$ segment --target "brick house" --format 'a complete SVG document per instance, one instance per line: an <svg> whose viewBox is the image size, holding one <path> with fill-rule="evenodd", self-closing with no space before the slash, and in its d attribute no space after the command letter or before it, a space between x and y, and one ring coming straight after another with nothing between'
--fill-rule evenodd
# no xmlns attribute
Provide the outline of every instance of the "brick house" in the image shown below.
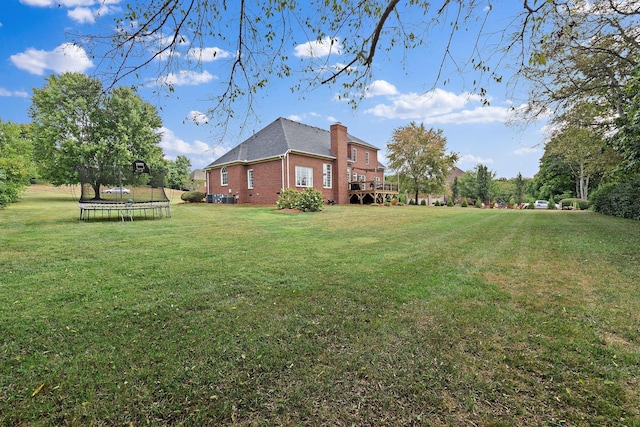
<svg viewBox="0 0 640 427"><path fill-rule="evenodd" d="M210 164L205 169L208 201L233 198L236 203L275 204L282 189L293 188L301 191L307 188L313 188L322 192L325 202L338 204L383 202L397 196L397 185L384 182L384 167L378 160L378 148L347 133L347 128L339 123L333 124L328 131L283 118L279 118Z"/></svg>
<svg viewBox="0 0 640 427"><path fill-rule="evenodd" d="M206 175L204 169L195 169L190 173L188 183L188 187L190 190L199 191L206 193L206 188L205 184L206 180Z"/></svg>

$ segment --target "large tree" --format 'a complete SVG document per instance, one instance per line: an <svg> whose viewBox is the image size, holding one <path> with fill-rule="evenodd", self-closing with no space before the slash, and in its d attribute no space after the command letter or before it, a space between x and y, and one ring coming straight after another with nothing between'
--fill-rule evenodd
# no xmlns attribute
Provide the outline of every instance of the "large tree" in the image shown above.
<svg viewBox="0 0 640 427"><path fill-rule="evenodd" d="M477 200L484 202L488 205L490 204L490 200L492 188L492 181L496 173L490 171L486 165L480 164L476 166L475 171L476 182L475 191Z"/></svg>
<svg viewBox="0 0 640 427"><path fill-rule="evenodd" d="M461 196L467 198L471 198L479 202L485 202L490 203L490 199L493 197L501 196L508 200L511 196L511 191L509 194L505 195L495 193L494 190L502 190L493 188L493 180L495 176L495 172L489 170L487 166L479 163L474 169L466 172L462 175L458 181Z"/></svg>
<svg viewBox="0 0 640 427"><path fill-rule="evenodd" d="M494 179L491 184L491 188L490 197L492 201L499 203L508 203L516 200L515 196L516 190L516 183L515 179L508 179L503 177L499 177L501 178Z"/></svg>
<svg viewBox="0 0 640 427"><path fill-rule="evenodd" d="M621 154L624 160L624 169L632 173L640 173L640 65L635 67L626 86L620 114L616 122L617 128L617 132L613 138L614 146Z"/></svg>
<svg viewBox="0 0 640 427"><path fill-rule="evenodd" d="M605 173L614 167L607 167L617 157L613 151L604 147L604 141L602 135L597 133L594 129L573 127L565 129L552 138L546 145L545 150L557 155L568 169L575 182L575 192L578 198L584 199L588 198L590 184L592 179Z"/></svg>
<svg viewBox="0 0 640 427"><path fill-rule="evenodd" d="M31 106L29 111L34 124L34 135L35 155L41 175L55 185L78 184L77 166L84 166L91 170L90 178L96 197L100 195L100 186L117 183L117 170L139 159L151 164L163 163L163 153L158 144L161 138L158 131L162 124L155 107L141 99L131 88L118 87L106 93L99 81L79 73L66 73L58 76L51 75L42 89L34 89Z"/></svg>
<svg viewBox="0 0 640 427"><path fill-rule="evenodd" d="M535 183L540 198L548 198L555 194L567 194L573 192L579 197L588 197L589 187L595 187L601 179L611 178L611 163L619 163L618 179L634 170L632 150L627 149L637 144L637 137L620 132L628 118L629 93L638 94L638 87L631 89L640 58L640 39L638 31L640 27L640 2L629 0L579 0L563 1L553 0L547 3L554 7L541 6L543 11L540 27L548 29L537 38L532 38L532 50L535 54L528 63L523 63L519 74L530 80L529 109L524 111L531 117L551 115L555 132L547 145ZM603 144L603 135L619 135L614 139L613 147ZM575 190L565 186L566 175L571 175L575 183Z"/></svg>
<svg viewBox="0 0 640 427"><path fill-rule="evenodd" d="M519 74L530 81L529 113L561 115L578 104L586 102L593 104L605 112L601 116L600 127L611 126L613 117L620 115L626 86L632 70L638 64L640 47L638 32L640 25L640 3L632 0L577 0L565 1L553 0L539 3L539 37L531 37L530 60L522 63Z"/></svg>
<svg viewBox="0 0 640 427"><path fill-rule="evenodd" d="M29 136L29 126L17 124L0 120L0 208L4 207L18 200L20 193L29 182L29 178L33 177L32 154L32 143Z"/></svg>
<svg viewBox="0 0 640 427"><path fill-rule="evenodd" d="M582 199L587 199L590 185L593 179L605 178L613 173L620 161L620 155L606 143L605 130L609 127L602 124L606 119L607 109L595 103L582 101L572 105L561 114L556 116L552 121L554 131L552 136L545 146L545 151L557 156L569 170L575 182L575 194Z"/></svg>
<svg viewBox="0 0 640 427"><path fill-rule="evenodd" d="M473 199L477 198L475 189L476 187L476 181L475 170L467 170L458 180L458 187L459 195L465 199L469 198Z"/></svg>
<svg viewBox="0 0 640 427"><path fill-rule="evenodd" d="M167 167L167 173L166 177L167 185L170 188L181 190L186 189L189 178L189 173L191 166L190 160L186 156L180 155L177 156L175 161L169 161Z"/></svg>
<svg viewBox="0 0 640 427"><path fill-rule="evenodd" d="M446 140L442 130L426 129L424 125L411 122L409 125L397 128L393 131L392 140L387 146L389 163L389 167L398 174L407 178L410 185L410 190L415 192L415 199L417 203L419 193L433 194L442 192L446 186L446 177L458 158L457 153L446 153Z"/></svg>
<svg viewBox="0 0 640 427"><path fill-rule="evenodd" d="M540 166L538 171L530 184L530 192L533 197L548 200L557 195L563 195L569 197L575 196L575 182L569 168L564 161L559 155L546 149L540 160Z"/></svg>

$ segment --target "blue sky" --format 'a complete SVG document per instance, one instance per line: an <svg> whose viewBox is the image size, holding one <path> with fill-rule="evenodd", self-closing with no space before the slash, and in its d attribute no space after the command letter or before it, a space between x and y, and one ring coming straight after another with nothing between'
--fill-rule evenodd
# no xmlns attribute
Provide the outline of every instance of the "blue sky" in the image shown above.
<svg viewBox="0 0 640 427"><path fill-rule="evenodd" d="M424 47L404 53L400 50L391 53L381 52L376 57L373 80L358 108L354 110L345 100L337 98L337 89L330 87L320 87L302 94L290 92L291 81L272 80L266 90L258 94L253 106L257 117L240 129L240 121L230 123L228 132L220 139L220 132L204 121L211 97L223 81L231 50L219 47L214 40L205 42L205 48L217 51L216 61L204 62L201 70L180 72L162 76L141 76L139 92L142 98L158 107L163 121L163 149L167 158L174 160L178 155L188 156L194 168L203 167L246 138L279 117L285 117L325 129L337 121L346 125L350 133L380 148L383 154L394 129L414 121L444 131L448 149L459 154L458 167L467 171L482 162L499 177L515 177L519 172L526 177L534 177L543 151L545 123L539 122L525 126L512 123L510 108L522 105L526 89L522 82L510 84L508 64L501 67L505 83L485 85L491 105L483 107L481 98L469 93L478 77L471 70L460 73L449 62L443 70L441 80L434 85L442 56L441 49L448 36L446 28L430 32ZM122 12L126 2L121 0L2 0L0 7L0 120L27 123L32 88L42 88L47 75L69 71L92 73L96 66L83 47L70 45L69 33L94 33L113 25L113 19ZM488 26L502 27L523 7L516 0L495 1ZM290 57L303 63L311 49L317 57L322 54L322 46L309 44L302 38L293 42ZM473 31L456 34L453 46L464 57L464 49L475 42ZM159 78L174 84L175 92L158 93L154 88L143 84L153 78ZM335 50L330 60L338 64L342 58Z"/></svg>

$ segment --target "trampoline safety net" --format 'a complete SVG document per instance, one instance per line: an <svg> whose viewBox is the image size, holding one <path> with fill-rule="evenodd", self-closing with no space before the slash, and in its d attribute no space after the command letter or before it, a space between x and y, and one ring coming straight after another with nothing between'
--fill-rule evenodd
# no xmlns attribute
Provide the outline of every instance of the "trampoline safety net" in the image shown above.
<svg viewBox="0 0 640 427"><path fill-rule="evenodd" d="M130 165L115 165L107 167L98 167L83 165L76 166L81 185L81 194L78 202L80 207L80 219L87 221L92 217L96 218L100 217L110 219L112 213L116 214L117 218L133 220L133 216L141 216L162 217L163 213L170 218L169 200L165 192L164 185L165 176L167 172L166 168L149 166L141 160L137 160Z"/></svg>

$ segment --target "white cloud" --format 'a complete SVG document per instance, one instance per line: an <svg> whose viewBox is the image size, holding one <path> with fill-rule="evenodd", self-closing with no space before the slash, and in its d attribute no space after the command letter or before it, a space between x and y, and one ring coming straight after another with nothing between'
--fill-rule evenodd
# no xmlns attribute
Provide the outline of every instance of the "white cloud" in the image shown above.
<svg viewBox="0 0 640 427"><path fill-rule="evenodd" d="M178 74L174 73L170 73L166 76L160 78L156 81L162 85L182 86L191 85L198 85L210 82L212 80L216 77L206 71L200 73L192 71L180 71Z"/></svg>
<svg viewBox="0 0 640 427"><path fill-rule="evenodd" d="M482 102L482 98L478 95L467 93L457 94L440 89L436 89L430 92L421 94L414 93L400 94L394 94L395 86L385 82L376 85L375 89L381 95L387 95L389 102L378 104L372 108L365 110L365 113L390 119L416 120L429 124L441 124L454 123L459 124L505 122L513 120L512 107L484 106ZM388 94L382 92L387 89Z"/></svg>
<svg viewBox="0 0 640 427"><path fill-rule="evenodd" d="M537 147L523 147L514 151L514 154L519 155L538 154L543 153L541 149Z"/></svg>
<svg viewBox="0 0 640 427"><path fill-rule="evenodd" d="M228 152L230 148L219 145L217 145L211 148L211 150L212 156L214 160L220 157Z"/></svg>
<svg viewBox="0 0 640 427"><path fill-rule="evenodd" d="M215 47L208 48L193 48L188 50L187 55L190 56L198 61L205 62L210 62L230 57L231 53L222 49Z"/></svg>
<svg viewBox="0 0 640 427"><path fill-rule="evenodd" d="M20 0L20 2L28 6L39 7L61 7L69 9L68 16L72 19L80 23L89 22L95 22L95 18L114 11L121 0ZM86 14L90 11L92 18Z"/></svg>
<svg viewBox="0 0 640 427"><path fill-rule="evenodd" d="M324 39L311 41L298 45L294 48L294 55L298 57L310 57L315 58L324 57L333 54L341 55L342 47L339 39L329 38L331 37L325 37Z"/></svg>
<svg viewBox="0 0 640 427"><path fill-rule="evenodd" d="M173 160L180 155L188 157L191 161L194 168L202 167L211 162L216 158L227 152L229 149L218 146L210 146L205 142L198 140L191 142L187 142L175 135L173 131L165 127L161 127L158 132L162 134L160 145L168 159Z"/></svg>
<svg viewBox="0 0 640 427"><path fill-rule="evenodd" d="M381 80L375 80L370 86L365 89L365 97L370 98L376 96L385 96L396 95L398 92L395 86L387 81Z"/></svg>
<svg viewBox="0 0 640 427"><path fill-rule="evenodd" d="M165 35L159 33L157 34L152 34L151 38L157 47L161 49L171 45L180 46L184 46L188 45L189 41L187 37L182 35L177 36L173 34ZM136 21L134 28L136 28L138 23Z"/></svg>
<svg viewBox="0 0 640 427"><path fill-rule="evenodd" d="M103 16L115 13L119 9L108 5L107 3L101 3L99 7L95 8L83 7L77 7L68 11L67 16L71 19L81 24L88 23L95 23L96 19Z"/></svg>
<svg viewBox="0 0 640 427"><path fill-rule="evenodd" d="M44 7L50 7L59 6L69 8L87 6L91 6L100 2L99 0L20 0L20 2L24 4L29 6ZM119 0L108 0L104 2L114 4L119 2Z"/></svg>
<svg viewBox="0 0 640 427"><path fill-rule="evenodd" d="M57 47L52 51L47 51L30 48L23 52L9 57L15 66L32 74L40 75L44 75L46 69L57 73L70 72L84 72L93 66L92 62L88 57L85 51L81 47L68 43L63 43Z"/></svg>
<svg viewBox="0 0 640 427"><path fill-rule="evenodd" d="M321 115L315 112L307 112L309 113L295 114L289 115L287 118L290 120L298 122L303 122L309 118L317 118L321 117Z"/></svg>
<svg viewBox="0 0 640 427"><path fill-rule="evenodd" d="M612 2L606 1L592 2L594 1L588 1L581 4L580 3L575 6L576 11L584 14L605 15L616 14L620 12L632 15L638 11L637 0L613 0Z"/></svg>
<svg viewBox="0 0 640 427"><path fill-rule="evenodd" d="M458 161L458 165L467 165L474 166L478 164L482 164L484 165L493 163L495 161L491 158L483 158L469 154L460 156Z"/></svg>
<svg viewBox="0 0 640 427"><path fill-rule="evenodd" d="M174 57L178 58L183 57L184 54L177 49L186 46L190 43L186 36L178 35L180 36L170 35L166 36L161 33L156 33L149 37L151 43L149 46L149 52L154 55L154 59L161 61L169 61ZM133 33L139 30L138 21L129 23L129 29L125 31L125 28L119 27L117 30L128 37Z"/></svg>
<svg viewBox="0 0 640 427"><path fill-rule="evenodd" d="M96 15L94 13L90 8L84 7L78 7L67 12L68 17L73 20L79 23L94 23L96 19Z"/></svg>
<svg viewBox="0 0 640 427"><path fill-rule="evenodd" d="M431 118L425 120L426 122L436 124L434 123L445 124L449 123L466 124L472 124L499 122L501 123L508 122L511 117L511 108L488 106L479 106L472 109L455 112Z"/></svg>
<svg viewBox="0 0 640 427"><path fill-rule="evenodd" d="M187 117L190 121L198 125L202 124L206 124L210 121L207 115L198 111L192 110L194 111L190 111Z"/></svg>
<svg viewBox="0 0 640 427"><path fill-rule="evenodd" d="M109 1L107 1L103 3L102 2L96 13L96 17L103 16L105 15L114 13L120 10L118 7L109 5ZM115 4L119 3L119 0L115 1L113 1L110 3Z"/></svg>
<svg viewBox="0 0 640 427"><path fill-rule="evenodd" d="M182 56L179 52L177 52L174 50L168 49L170 50L158 51L154 51L153 53L155 56L156 54L155 59L161 61L168 61L174 57L178 58Z"/></svg>
<svg viewBox="0 0 640 427"><path fill-rule="evenodd" d="M21 91L10 91L0 87L0 96L9 97L15 97L26 98L29 96L27 92Z"/></svg>
<svg viewBox="0 0 640 427"><path fill-rule="evenodd" d="M407 119L405 120L431 118L450 113L455 110L465 107L475 96L465 93L458 95L439 89L434 90L434 91L422 94L413 93L401 94L397 96L390 97L391 102L386 104L379 104L372 108L364 112L381 117Z"/></svg>
<svg viewBox="0 0 640 427"><path fill-rule="evenodd" d="M19 0L24 4L28 6L39 7L61 7L69 9L66 15L72 20L82 24L87 23L94 23L98 17L114 13L119 9L117 6L121 0Z"/></svg>

